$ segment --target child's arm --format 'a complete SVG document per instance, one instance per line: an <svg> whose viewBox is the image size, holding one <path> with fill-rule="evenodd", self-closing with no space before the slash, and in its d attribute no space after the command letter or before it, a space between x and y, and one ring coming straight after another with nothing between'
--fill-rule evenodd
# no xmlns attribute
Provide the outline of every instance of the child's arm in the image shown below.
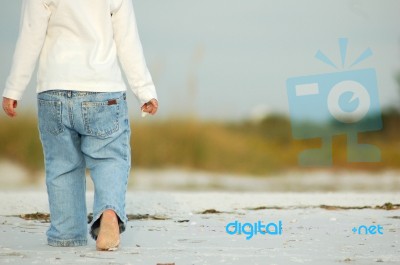
<svg viewBox="0 0 400 265"><path fill-rule="evenodd" d="M20 28L19 36L15 50L10 74L7 80L3 96L10 99L19 100L26 88L30 80L43 45L46 34L48 22L51 12L46 4L46 0L24 0L22 6Z"/></svg>
<svg viewBox="0 0 400 265"><path fill-rule="evenodd" d="M140 40L133 7L131 0L121 0L121 4L113 10L112 17L113 24L114 38L116 45L119 59L127 78L129 85L140 102L140 106L142 106L142 111L152 114L154 114L157 108L157 97L156 90L146 64L141 43Z"/></svg>

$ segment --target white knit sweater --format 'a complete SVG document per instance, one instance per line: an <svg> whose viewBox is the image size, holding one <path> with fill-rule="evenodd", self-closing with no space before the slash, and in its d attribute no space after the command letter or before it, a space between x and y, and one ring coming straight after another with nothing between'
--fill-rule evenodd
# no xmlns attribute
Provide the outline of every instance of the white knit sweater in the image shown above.
<svg viewBox="0 0 400 265"><path fill-rule="evenodd" d="M3 96L17 100L21 98L30 80L39 56L37 87L38 93L48 90L69 90L99 92L110 92L125 91L126 87L123 80L117 56L126 75L129 85L142 105L157 96L155 88L147 67L138 33L134 12L131 0L23 0L19 38L17 43L10 75L9 74Z"/></svg>

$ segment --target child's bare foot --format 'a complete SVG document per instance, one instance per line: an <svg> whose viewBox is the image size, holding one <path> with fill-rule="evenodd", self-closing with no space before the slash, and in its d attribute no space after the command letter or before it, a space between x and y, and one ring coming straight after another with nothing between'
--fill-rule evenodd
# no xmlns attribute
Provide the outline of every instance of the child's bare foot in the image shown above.
<svg viewBox="0 0 400 265"><path fill-rule="evenodd" d="M113 251L117 249L120 241L119 236L119 228L118 219L114 211L110 210L105 210L102 215L100 223L100 227L99 234L96 241L96 246L97 250L108 251Z"/></svg>

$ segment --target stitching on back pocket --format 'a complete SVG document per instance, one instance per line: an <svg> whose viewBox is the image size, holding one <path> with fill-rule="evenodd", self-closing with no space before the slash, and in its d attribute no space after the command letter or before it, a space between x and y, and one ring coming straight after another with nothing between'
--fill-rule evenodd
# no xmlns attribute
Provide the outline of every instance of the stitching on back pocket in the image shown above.
<svg viewBox="0 0 400 265"><path fill-rule="evenodd" d="M62 123L62 105L61 101L53 101L38 99L38 110L40 119L39 120L39 127L42 132L46 131L47 132L54 135L58 135L64 131L64 127Z"/></svg>
<svg viewBox="0 0 400 265"><path fill-rule="evenodd" d="M96 136L102 138L110 136L114 133L119 130L119 115L120 107L119 102L116 104L109 104L109 100L99 102L91 102L87 101L82 103L82 112L85 131L88 135Z"/></svg>

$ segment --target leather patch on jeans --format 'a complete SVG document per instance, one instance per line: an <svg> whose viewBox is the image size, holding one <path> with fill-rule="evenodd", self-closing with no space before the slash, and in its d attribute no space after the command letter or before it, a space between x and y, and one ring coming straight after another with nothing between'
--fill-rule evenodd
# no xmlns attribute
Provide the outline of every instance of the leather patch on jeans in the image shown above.
<svg viewBox="0 0 400 265"><path fill-rule="evenodd" d="M117 104L117 100L115 99L111 99L113 100L108 100L107 106L108 105L116 105Z"/></svg>

